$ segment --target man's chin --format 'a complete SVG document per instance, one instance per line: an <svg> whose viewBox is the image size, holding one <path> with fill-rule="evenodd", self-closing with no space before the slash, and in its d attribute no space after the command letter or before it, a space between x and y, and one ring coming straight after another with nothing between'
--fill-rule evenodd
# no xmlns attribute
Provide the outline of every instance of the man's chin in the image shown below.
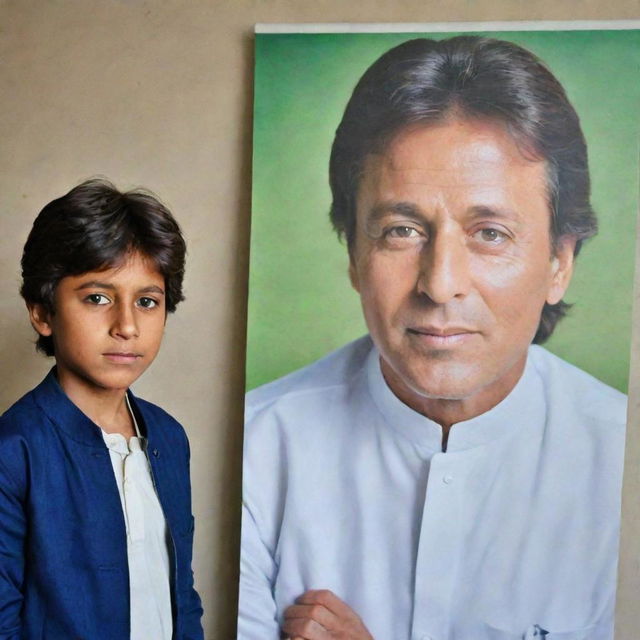
<svg viewBox="0 0 640 640"><path fill-rule="evenodd" d="M462 419L487 411L504 399L514 387L521 375L526 361L526 354L511 364L494 360L488 363L486 357L453 357L449 351L438 358L410 358L400 359L397 363L397 367L393 367L383 359L381 365L384 377L391 391L402 401L416 411L425 415L438 414L440 409L447 409L447 413L453 411Z"/></svg>
<svg viewBox="0 0 640 640"><path fill-rule="evenodd" d="M427 385L423 384L411 388L412 393L418 398L422 398L426 400L448 402L464 401L472 398L482 391L483 385L473 386L468 381L460 382L454 382L448 381L443 383L432 383Z"/></svg>
<svg viewBox="0 0 640 640"><path fill-rule="evenodd" d="M481 391L490 381L483 379L476 367L472 365L453 362L454 358L450 351L440 351L436 350L430 359L428 366L422 366L418 369L412 369L401 366L393 367L383 360L381 364L382 371L388 386L395 394L406 402L405 397L414 397L418 402L420 399L429 400L456 401L464 400Z"/></svg>

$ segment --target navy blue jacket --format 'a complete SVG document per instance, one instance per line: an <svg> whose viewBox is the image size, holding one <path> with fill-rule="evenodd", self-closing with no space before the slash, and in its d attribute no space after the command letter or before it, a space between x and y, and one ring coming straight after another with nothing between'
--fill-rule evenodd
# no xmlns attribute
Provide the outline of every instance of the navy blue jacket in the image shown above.
<svg viewBox="0 0 640 640"><path fill-rule="evenodd" d="M125 522L109 454L98 427L70 401L56 381L54 368L39 386L24 396L0 418L0 640L129 640L130 628L129 584ZM147 451L156 488L172 538L172 597L175 640L202 640L202 607L194 587L191 567L193 527L189 473L189 447L183 428L161 408L128 395L141 430L148 440Z"/></svg>

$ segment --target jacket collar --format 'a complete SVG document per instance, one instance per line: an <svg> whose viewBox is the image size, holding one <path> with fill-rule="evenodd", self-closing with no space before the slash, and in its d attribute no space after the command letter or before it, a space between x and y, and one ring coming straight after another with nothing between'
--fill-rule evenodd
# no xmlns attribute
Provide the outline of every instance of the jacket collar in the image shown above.
<svg viewBox="0 0 640 640"><path fill-rule="evenodd" d="M57 379L55 365L45 378L33 391L33 396L36 403L58 429L71 439L83 445L102 449L106 448L100 428L72 402L61 387ZM146 424L135 396L128 389L127 393L133 410L136 416L142 435L146 435Z"/></svg>

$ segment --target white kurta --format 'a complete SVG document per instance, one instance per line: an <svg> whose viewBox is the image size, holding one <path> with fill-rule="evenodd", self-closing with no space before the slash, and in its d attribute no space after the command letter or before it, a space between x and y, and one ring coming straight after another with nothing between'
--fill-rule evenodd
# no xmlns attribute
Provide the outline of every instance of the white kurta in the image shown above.
<svg viewBox="0 0 640 640"><path fill-rule="evenodd" d="M305 369L248 394L246 416L239 640L277 640L284 609L307 589L331 589L358 613L376 640L518 640L543 636L550 640L610 640L612 636L626 404L625 396L538 347L531 347L524 375L508 397L487 413L451 428L446 454L441 451L441 428L399 401L388 388L380 372L379 355L368 338L363 338Z"/></svg>
<svg viewBox="0 0 640 640"><path fill-rule="evenodd" d="M143 448L143 441L135 424L137 437L131 437L128 442L121 434L101 432L108 449L120 497L126 526L130 595L131 640L172 640L172 619L169 554L167 545L168 535L165 518L154 488L148 460Z"/></svg>

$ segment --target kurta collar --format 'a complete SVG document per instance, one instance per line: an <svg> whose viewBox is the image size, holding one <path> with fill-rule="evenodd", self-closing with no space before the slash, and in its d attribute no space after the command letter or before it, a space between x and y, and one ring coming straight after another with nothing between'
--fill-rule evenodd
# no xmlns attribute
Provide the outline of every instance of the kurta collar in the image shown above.
<svg viewBox="0 0 640 640"><path fill-rule="evenodd" d="M522 376L510 394L497 405L487 412L474 418L453 425L448 438L447 453L485 446L499 439L527 433L544 428L546 408L542 381L529 356ZM367 373L367 386L374 403L389 425L397 432L417 445L430 451L442 451L442 430L440 425L410 408L395 396L384 379L380 364L380 353L373 345L365 366Z"/></svg>
<svg viewBox="0 0 640 640"><path fill-rule="evenodd" d="M54 366L45 378L34 390L35 401L41 409L58 429L77 442L87 446L96 447L102 449L106 448L102 435L101 429L70 400L61 387L56 376L56 367ZM140 415L136 400L129 389L127 393L132 409L139 419Z"/></svg>

